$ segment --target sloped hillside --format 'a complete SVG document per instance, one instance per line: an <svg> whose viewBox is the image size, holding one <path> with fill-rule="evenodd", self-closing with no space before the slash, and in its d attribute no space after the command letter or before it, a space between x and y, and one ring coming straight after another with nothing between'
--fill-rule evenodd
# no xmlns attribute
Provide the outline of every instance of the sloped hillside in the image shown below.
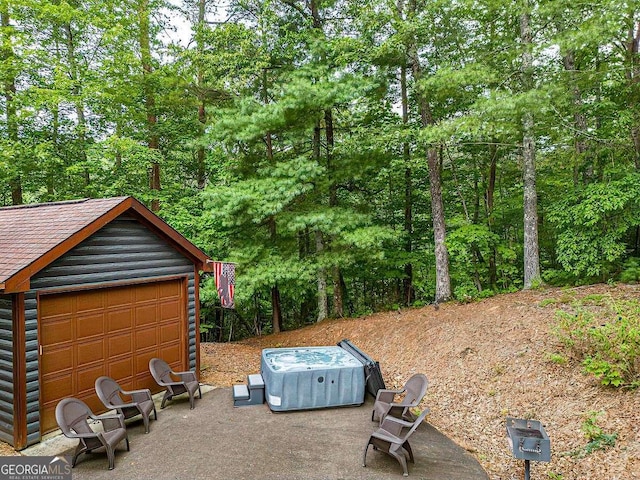
<svg viewBox="0 0 640 480"><path fill-rule="evenodd" d="M583 374L579 367L554 363L548 354L558 351L558 342L550 333L558 308L570 308L573 301L589 296L602 295L618 298L639 298L640 287L597 285L572 289L548 289L504 295L469 304L450 304L383 313L361 318L326 321L303 329L229 344L202 344L202 381L222 386L244 382L247 374L258 372L260 351L266 347L331 345L346 337L379 361L388 387L399 387L413 372L423 372L429 377L430 385L424 404L432 409L428 421L476 456L492 479L523 479L523 462L512 459L505 436L505 416L541 419L551 439L552 460L549 464L532 462L531 478L627 480L640 478L640 392L616 391L602 388L595 379ZM580 455L588 441L583 432L583 423L591 415L605 434L616 434L615 447ZM588 412L601 412L596 418Z"/></svg>

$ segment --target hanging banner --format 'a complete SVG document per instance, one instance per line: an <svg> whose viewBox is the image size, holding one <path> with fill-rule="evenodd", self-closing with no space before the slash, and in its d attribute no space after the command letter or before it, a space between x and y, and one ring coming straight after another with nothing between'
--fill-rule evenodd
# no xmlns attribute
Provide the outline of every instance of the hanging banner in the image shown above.
<svg viewBox="0 0 640 480"><path fill-rule="evenodd" d="M216 287L223 308L234 308L235 272L235 264L224 262L214 262L214 272Z"/></svg>

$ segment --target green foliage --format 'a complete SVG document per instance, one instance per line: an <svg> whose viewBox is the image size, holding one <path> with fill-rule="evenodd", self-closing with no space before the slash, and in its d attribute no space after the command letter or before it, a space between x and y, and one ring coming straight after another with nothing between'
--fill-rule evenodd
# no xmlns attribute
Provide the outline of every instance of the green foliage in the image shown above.
<svg viewBox="0 0 640 480"><path fill-rule="evenodd" d="M563 355L555 353L553 353L549 355L549 360L554 363L560 365L565 365L568 363L568 359Z"/></svg>
<svg viewBox="0 0 640 480"><path fill-rule="evenodd" d="M622 259L625 252L624 235L632 228L640 225L640 176L636 173L629 173L619 180L613 180L606 183L589 184L583 189L571 194L565 199L558 202L552 207L549 217L559 230L557 248L559 261L569 271L577 275L597 276L611 271L614 265Z"/></svg>
<svg viewBox="0 0 640 480"><path fill-rule="evenodd" d="M558 300L553 298L549 298L551 299L546 299L542 300L539 304L540 307L545 307L550 305L554 305L558 303Z"/></svg>
<svg viewBox="0 0 640 480"><path fill-rule="evenodd" d="M603 432L602 428L597 424L597 419L605 412L594 411L590 411L586 413L586 417L581 425L581 430L588 441L590 442L602 436Z"/></svg>
<svg viewBox="0 0 640 480"><path fill-rule="evenodd" d="M561 453L561 455L567 455L579 458L584 458L596 451L600 450L604 450L615 446L618 434L616 433L605 433L604 429L598 424L598 418L605 412L599 411L590 411L585 413L584 419L581 425L581 430L587 441L586 445L571 451Z"/></svg>
<svg viewBox="0 0 640 480"><path fill-rule="evenodd" d="M599 378L603 386L635 388L640 387L640 302L634 301L614 303L610 301L604 302L602 298L592 298L585 301L583 305L576 306L574 313L559 310L556 315L557 323L553 332L574 359L581 362L585 371ZM593 304L599 308L598 314L588 310L584 305Z"/></svg>
<svg viewBox="0 0 640 480"><path fill-rule="evenodd" d="M620 274L620 281L627 283L636 283L640 282L640 259L636 257L631 257L624 262L622 267L622 271Z"/></svg>
<svg viewBox="0 0 640 480"><path fill-rule="evenodd" d="M497 293L493 290L487 289L480 291L478 290L477 286L472 283L465 283L454 287L454 298L459 301L463 303L467 303L473 301L492 297Z"/></svg>
<svg viewBox="0 0 640 480"><path fill-rule="evenodd" d="M486 225L472 224L462 220L458 226L455 218L446 241L451 263L451 275L454 285L454 296L457 300L465 302L490 297L497 292L490 286L489 273L489 258L495 255L497 265L498 283L495 287L505 291L516 282L520 272L512 263L516 256L515 252L510 248L502 243L499 236L491 231ZM489 288L482 288L483 284Z"/></svg>
<svg viewBox="0 0 640 480"><path fill-rule="evenodd" d="M589 282L593 279L589 277L583 278L569 271L562 269L548 269L542 272L542 278L546 284L553 286L579 285L583 282Z"/></svg>
<svg viewBox="0 0 640 480"><path fill-rule="evenodd" d="M572 456L583 458L598 450L605 450L608 448L615 446L615 442L617 438L617 433L607 434L597 423L598 418L605 412L593 411L589 411L581 425L581 429L588 442L586 445L569 453Z"/></svg>
<svg viewBox="0 0 640 480"><path fill-rule="evenodd" d="M432 303L435 293L435 255L427 149L438 152L453 294L459 301L468 301L523 287L522 113L534 113L542 280L550 285L578 285L596 281L640 282L637 246L640 187L631 132L640 125L632 64L618 46L628 40L619 20L628 16L625 2L532 2L534 83L523 85L518 18L506 3L487 3L478 8L466 2L432 2L397 5L371 0L360 2L317 2L317 13L298 2L230 2L228 22L195 24L197 4L189 1L177 9L160 0L148 2L150 64L142 68L141 16L136 2L5 2L11 25L0 30L0 84L0 204L9 206L20 193L26 202L131 194L148 205L159 199L161 217L214 258L238 262L237 314L218 315L216 291L208 281L202 285L203 312L227 336L270 330L271 290L278 286L286 328L315 321L319 273L326 272L329 303L342 285L347 315L407 304L405 288L410 270L414 305ZM593 357L587 367L616 383L613 358ZM150 165L160 165L161 190L150 189ZM566 336L579 350L590 337L585 329L583 337ZM172 32L174 18L193 27ZM575 57L574 71L565 62L570 52ZM206 18L217 7L206 3ZM409 56L419 51L419 65Z"/></svg>

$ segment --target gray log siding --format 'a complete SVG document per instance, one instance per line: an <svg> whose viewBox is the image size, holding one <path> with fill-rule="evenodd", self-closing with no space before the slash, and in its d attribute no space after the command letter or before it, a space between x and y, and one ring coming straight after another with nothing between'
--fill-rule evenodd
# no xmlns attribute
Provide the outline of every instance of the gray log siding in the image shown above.
<svg viewBox="0 0 640 480"><path fill-rule="evenodd" d="M26 349L26 384L27 438L27 445L37 443L40 439L39 412L39 379L38 370L39 366L38 345L37 299L35 291L31 290L25 294L25 327Z"/></svg>
<svg viewBox="0 0 640 480"><path fill-rule="evenodd" d="M13 444L13 431L14 417L13 412L14 408L13 401L13 340L12 317L12 297L8 295L0 295L0 440Z"/></svg>
<svg viewBox="0 0 640 480"><path fill-rule="evenodd" d="M158 277L188 276L187 295L187 309L189 340L189 368L196 369L196 322L195 285L194 264L175 250L166 242L134 219L123 216L113 221L107 225L35 276L31 280L31 290L26 296L27 378L28 444L39 442L39 405L37 319L36 291L59 287L73 287Z"/></svg>

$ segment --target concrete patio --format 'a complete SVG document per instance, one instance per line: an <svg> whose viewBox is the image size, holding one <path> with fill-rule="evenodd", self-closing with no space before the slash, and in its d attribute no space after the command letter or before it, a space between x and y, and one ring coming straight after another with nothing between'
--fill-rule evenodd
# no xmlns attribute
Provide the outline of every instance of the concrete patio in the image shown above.
<svg viewBox="0 0 640 480"><path fill-rule="evenodd" d="M371 419L372 398L368 395L364 406L290 412L272 413L266 405L233 408L231 388L218 388L205 392L201 400L197 398L195 410L190 410L187 396L179 397L162 410L158 409L158 421L151 420L150 433L145 435L142 420L132 419L128 425L131 450L127 453L123 442L116 451L115 470L107 471L107 456L103 453L81 455L73 472L73 479L180 480L186 479L299 480L368 480L402 478L402 467L392 457L369 448L366 468L362 468L362 456L365 444L376 425ZM416 464L409 464L409 477L422 480L482 480L488 477L476 459L426 422L419 427L411 438ZM26 455L71 455L77 443L58 434L22 452Z"/></svg>

